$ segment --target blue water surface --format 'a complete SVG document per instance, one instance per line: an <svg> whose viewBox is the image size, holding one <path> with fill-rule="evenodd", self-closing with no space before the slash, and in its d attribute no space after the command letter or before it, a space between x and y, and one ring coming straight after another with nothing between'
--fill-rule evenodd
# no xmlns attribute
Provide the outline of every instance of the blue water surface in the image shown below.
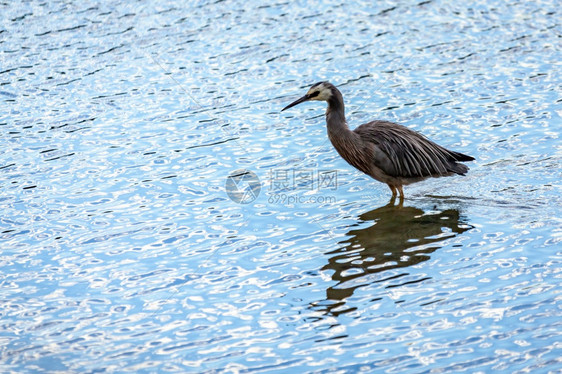
<svg viewBox="0 0 562 374"><path fill-rule="evenodd" d="M556 1L353 1L349 2L175 1L90 1L8 2L0 4L0 372L132 372L325 373L562 372L562 146L561 13ZM350 127L378 118L402 123L446 147L474 156L468 175L428 180L405 188L405 203L390 203L390 189L346 165L329 143L324 124L325 103L306 103L280 114L280 109L304 94L311 84L328 79L343 91ZM255 179L230 179L235 171L250 171Z"/></svg>

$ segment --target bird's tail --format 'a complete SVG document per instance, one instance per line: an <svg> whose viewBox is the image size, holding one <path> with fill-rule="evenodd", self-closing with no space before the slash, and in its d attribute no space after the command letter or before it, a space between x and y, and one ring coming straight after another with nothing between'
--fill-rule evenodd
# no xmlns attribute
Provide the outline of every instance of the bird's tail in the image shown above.
<svg viewBox="0 0 562 374"><path fill-rule="evenodd" d="M466 165L459 162L464 161L471 161L475 160L473 157L465 154L453 151L447 150L449 155L447 171L455 173L461 175L465 175L469 169Z"/></svg>
<svg viewBox="0 0 562 374"><path fill-rule="evenodd" d="M451 172L461 175L465 175L466 173L469 169L467 166L461 163L457 163L451 162L448 168L448 170Z"/></svg>
<svg viewBox="0 0 562 374"><path fill-rule="evenodd" d="M459 152L449 151L451 157L456 161L474 161L475 159L471 156L460 153Z"/></svg>

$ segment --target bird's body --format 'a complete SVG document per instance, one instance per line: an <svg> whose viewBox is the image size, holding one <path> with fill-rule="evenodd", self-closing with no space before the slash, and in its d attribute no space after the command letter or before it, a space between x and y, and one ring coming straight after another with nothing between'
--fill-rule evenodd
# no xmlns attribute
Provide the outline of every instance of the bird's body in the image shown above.
<svg viewBox="0 0 562 374"><path fill-rule="evenodd" d="M399 191L401 200L404 196L402 186L417 182L430 177L450 176L455 174L464 175L468 170L467 166L458 162L475 160L470 156L448 150L431 141L419 133L398 124L386 121L377 120L360 125L353 131L349 129L345 117L343 98L339 90L329 82L321 82L312 86L306 95L282 109L287 109L302 102L312 100L325 101L329 104L326 113L326 119L328 136L334 147L343 159L359 170L375 179L388 185L394 198Z"/></svg>

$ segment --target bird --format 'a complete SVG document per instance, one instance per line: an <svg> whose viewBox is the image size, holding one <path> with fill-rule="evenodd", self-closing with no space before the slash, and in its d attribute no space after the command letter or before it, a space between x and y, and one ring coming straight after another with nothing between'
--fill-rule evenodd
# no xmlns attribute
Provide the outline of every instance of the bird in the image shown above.
<svg viewBox="0 0 562 374"><path fill-rule="evenodd" d="M460 162L475 160L472 156L449 150L433 142L420 133L399 124L384 120L376 120L363 124L351 131L346 121L343 97L338 88L329 82L325 81L312 85L306 94L283 108L281 112L307 101L327 101L326 120L328 138L340 156L352 166L376 180L388 185L392 194L391 200L394 200L399 192L400 201L404 200L403 186L418 182L431 177L438 177L456 175L465 175L470 168Z"/></svg>

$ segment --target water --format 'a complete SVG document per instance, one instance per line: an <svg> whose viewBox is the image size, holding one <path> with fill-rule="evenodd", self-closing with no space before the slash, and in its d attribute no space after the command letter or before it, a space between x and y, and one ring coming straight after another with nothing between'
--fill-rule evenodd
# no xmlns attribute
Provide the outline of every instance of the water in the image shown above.
<svg viewBox="0 0 562 374"><path fill-rule="evenodd" d="M560 272L562 256L561 181L560 12L555 1L523 2L480 1L465 5L442 1L408 2L290 2L265 5L261 2L99 2L7 3L0 5L0 182L1 372L462 372L554 372L562 370ZM351 127L375 118L397 121L422 132L440 144L476 157L467 176L432 180L407 187L404 207L388 206L389 188L356 172L337 156L326 138L322 103L305 103L282 114L278 112L318 80L330 80L342 90ZM251 180L240 182L242 204L231 201L225 190L229 174L246 169L259 179L260 194Z"/></svg>

